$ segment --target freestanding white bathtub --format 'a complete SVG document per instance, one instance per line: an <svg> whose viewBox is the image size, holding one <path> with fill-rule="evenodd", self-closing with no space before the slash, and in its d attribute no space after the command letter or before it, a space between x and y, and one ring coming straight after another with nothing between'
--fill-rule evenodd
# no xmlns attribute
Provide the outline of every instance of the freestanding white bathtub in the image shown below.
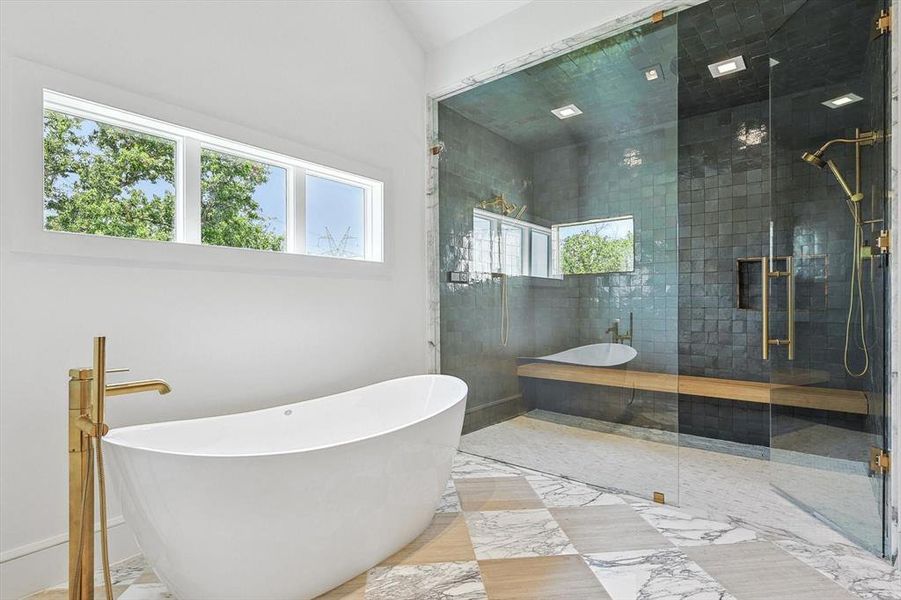
<svg viewBox="0 0 901 600"><path fill-rule="evenodd" d="M248 413L112 429L103 440L122 501L126 521L134 531L141 549L158 576L180 600L310 599L369 569L410 542L428 525L447 482L461 432L467 389L465 382L450 376L426 375L396 379L328 397Z"/></svg>

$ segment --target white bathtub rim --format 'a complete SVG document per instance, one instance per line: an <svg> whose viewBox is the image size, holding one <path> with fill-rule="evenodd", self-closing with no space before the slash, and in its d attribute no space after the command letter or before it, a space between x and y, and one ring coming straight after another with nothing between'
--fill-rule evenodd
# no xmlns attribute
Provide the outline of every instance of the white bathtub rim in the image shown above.
<svg viewBox="0 0 901 600"><path fill-rule="evenodd" d="M209 459L231 459L271 457L319 452L340 447L349 446L402 431L429 420L452 410L468 398L468 385L461 379L450 375L440 374L422 374L391 379L329 395L277 406L228 414L134 425L110 429L109 433L102 438L103 443L125 449L151 453L185 457ZM324 401L351 392L408 380L431 378L454 380L461 388L462 394L444 407L432 413L390 429L378 431L368 435L317 446L276 451L233 453L218 453L178 451L133 444L115 438L109 439L111 435L156 428L168 425L229 418L279 409L283 410L310 402Z"/></svg>

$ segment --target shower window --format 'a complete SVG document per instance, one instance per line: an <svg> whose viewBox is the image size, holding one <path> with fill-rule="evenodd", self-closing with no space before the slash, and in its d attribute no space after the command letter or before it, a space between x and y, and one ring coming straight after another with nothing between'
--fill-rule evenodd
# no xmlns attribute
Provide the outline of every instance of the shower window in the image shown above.
<svg viewBox="0 0 901 600"><path fill-rule="evenodd" d="M633 217L628 216L609 219L600 219L555 225L552 229L555 243L555 272L564 275L593 274L628 272L634 270L634 244Z"/></svg>
<svg viewBox="0 0 901 600"><path fill-rule="evenodd" d="M484 273L494 272L495 266L493 260L494 254L492 251L492 222L488 219L474 216L473 224L472 268L475 272Z"/></svg>
<svg viewBox="0 0 901 600"><path fill-rule="evenodd" d="M471 254L471 268L474 273L487 273L502 272L508 275L517 276L528 275L540 277L548 277L548 265L550 261L550 229L530 222L501 215L482 209L474 209Z"/></svg>
<svg viewBox="0 0 901 600"><path fill-rule="evenodd" d="M550 235L533 229L530 233L530 245L531 249L530 256L530 275L538 277L549 277L549 265Z"/></svg>
<svg viewBox="0 0 901 600"><path fill-rule="evenodd" d="M380 262L383 258L383 185L380 181L55 92L44 90L44 217L44 230L284 252Z"/></svg>
<svg viewBox="0 0 901 600"><path fill-rule="evenodd" d="M501 225L501 253L503 265L503 272L509 275L523 275L523 230L522 228L503 223Z"/></svg>

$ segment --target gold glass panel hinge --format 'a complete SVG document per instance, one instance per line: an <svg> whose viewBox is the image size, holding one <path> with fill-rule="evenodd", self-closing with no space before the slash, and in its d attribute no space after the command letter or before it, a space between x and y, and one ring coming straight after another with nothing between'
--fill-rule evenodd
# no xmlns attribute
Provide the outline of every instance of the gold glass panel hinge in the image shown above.
<svg viewBox="0 0 901 600"><path fill-rule="evenodd" d="M892 25L891 9L889 8L881 11L875 22L875 26L874 37L878 37L887 33L890 33Z"/></svg>
<svg viewBox="0 0 901 600"><path fill-rule="evenodd" d="M889 253L891 244L891 238L889 230L881 230L877 239L876 245L879 250L883 255Z"/></svg>
<svg viewBox="0 0 901 600"><path fill-rule="evenodd" d="M890 471L891 461L890 453L882 448L871 447L870 452L870 458L869 465L871 473L876 474L885 474Z"/></svg>

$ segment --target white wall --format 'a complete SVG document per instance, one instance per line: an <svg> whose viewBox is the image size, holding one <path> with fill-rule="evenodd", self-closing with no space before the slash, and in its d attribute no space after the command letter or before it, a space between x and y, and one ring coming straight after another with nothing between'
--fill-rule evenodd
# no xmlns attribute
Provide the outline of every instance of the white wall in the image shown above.
<svg viewBox="0 0 901 600"><path fill-rule="evenodd" d="M308 398L426 369L424 218L424 56L386 3L305 2L280 3L2 2L0 62L2 66L0 184L0 502L0 598L9 598L65 580L66 482L66 371L89 363L92 335L107 334L110 366L132 366L131 377L165 377L175 389L169 396L123 396L108 402L108 422L117 425L244 410ZM40 87L62 87L212 133L385 179L387 265L354 265L333 272L300 257L274 256L248 251L65 236L40 232L41 114ZM114 527L117 559L134 551L124 526Z"/></svg>
<svg viewBox="0 0 901 600"><path fill-rule="evenodd" d="M673 2L662 3L658 0L580 0L576 2L566 2L558 0L534 0L528 4L430 52L427 58L426 88L431 93L438 93L454 87L466 78L481 74L503 64L541 49L550 47L567 38L627 15L658 5L672 6Z"/></svg>

